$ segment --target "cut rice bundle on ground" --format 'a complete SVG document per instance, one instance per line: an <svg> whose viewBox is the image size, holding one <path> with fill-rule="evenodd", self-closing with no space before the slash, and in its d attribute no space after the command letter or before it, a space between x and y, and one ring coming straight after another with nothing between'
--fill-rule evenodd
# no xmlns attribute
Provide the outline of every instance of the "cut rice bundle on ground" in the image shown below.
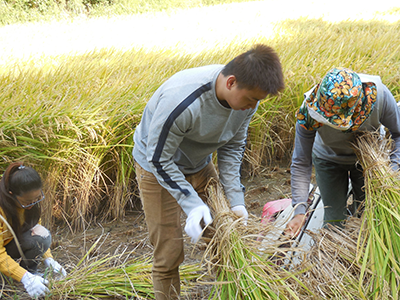
<svg viewBox="0 0 400 300"><path fill-rule="evenodd" d="M308 288L313 294L305 294L303 299L332 299L341 300L346 299L350 300L363 299L360 294L364 294L363 287L368 285L371 279L370 271L362 274L362 262L357 262L357 254L359 250L358 240L360 233L361 219L356 218L352 218L346 222L344 229L330 225L326 228L321 229L317 232L308 232L312 237L315 243L313 247L307 252L303 254L302 263L302 268L306 270L301 276L301 280L306 283ZM359 290L359 281L362 280L362 291Z"/></svg>
<svg viewBox="0 0 400 300"><path fill-rule="evenodd" d="M150 256L132 257L132 253L123 253L118 255L97 257L88 259L89 253L93 252L96 242L88 252L68 275L65 279L51 282L51 299L97 299L101 298L114 299L155 299L151 273L152 265ZM195 279L199 277L202 270L199 264L194 264L190 265L182 265L180 271L182 286L184 293L193 286Z"/></svg>
<svg viewBox="0 0 400 300"><path fill-rule="evenodd" d="M302 274L309 290L315 295L307 299L399 299L400 274L399 270L400 262L400 187L399 174L393 171L391 167L390 156L391 145L389 140L381 138L378 133L363 133L356 138L355 150L364 171L366 197L361 218L351 218L346 221L344 228L329 226L316 232L308 232L312 236L315 244L302 260L303 266L307 271Z"/></svg>

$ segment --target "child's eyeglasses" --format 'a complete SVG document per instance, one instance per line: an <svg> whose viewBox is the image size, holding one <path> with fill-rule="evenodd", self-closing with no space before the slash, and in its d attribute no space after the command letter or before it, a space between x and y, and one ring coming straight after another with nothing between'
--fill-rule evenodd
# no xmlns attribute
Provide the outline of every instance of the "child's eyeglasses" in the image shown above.
<svg viewBox="0 0 400 300"><path fill-rule="evenodd" d="M33 206L37 204L45 199L45 195L44 195L43 191L41 191L41 195L39 199L39 197L33 202L29 204L25 205L24 205L20 202L16 196L14 196L14 197L20 205L21 207L25 209Z"/></svg>

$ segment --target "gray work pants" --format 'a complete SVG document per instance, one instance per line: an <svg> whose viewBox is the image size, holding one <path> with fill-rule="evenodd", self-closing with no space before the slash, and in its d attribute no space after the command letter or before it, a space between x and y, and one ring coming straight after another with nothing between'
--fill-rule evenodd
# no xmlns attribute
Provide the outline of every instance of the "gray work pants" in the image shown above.
<svg viewBox="0 0 400 300"><path fill-rule="evenodd" d="M315 170L317 184L325 207L324 212L324 223L330 223L341 226L341 221L345 220L348 216L347 201L349 189L349 179L351 182L355 206L355 210L359 209L359 204L365 199L364 186L364 178L361 166L354 164L339 164L318 158L313 153L313 162Z"/></svg>

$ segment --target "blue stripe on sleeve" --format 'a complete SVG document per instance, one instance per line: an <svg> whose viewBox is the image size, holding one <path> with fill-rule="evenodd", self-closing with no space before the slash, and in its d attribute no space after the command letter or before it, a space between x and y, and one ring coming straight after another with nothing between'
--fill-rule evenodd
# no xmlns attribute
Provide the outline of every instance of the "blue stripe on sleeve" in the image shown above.
<svg viewBox="0 0 400 300"><path fill-rule="evenodd" d="M179 115L199 97L205 92L209 91L211 88L211 82L202 86L196 90L180 103L172 112L168 117L166 121L163 126L156 148L151 162L153 163L157 170L157 172L163 179L171 188L180 190L186 197L190 194L189 190L181 188L163 169L161 164L159 161L170 129L175 121Z"/></svg>

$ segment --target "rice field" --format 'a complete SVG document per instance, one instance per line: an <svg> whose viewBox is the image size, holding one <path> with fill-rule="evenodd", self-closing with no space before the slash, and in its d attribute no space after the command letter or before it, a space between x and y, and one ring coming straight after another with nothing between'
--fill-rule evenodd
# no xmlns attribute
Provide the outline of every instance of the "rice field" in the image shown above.
<svg viewBox="0 0 400 300"><path fill-rule="evenodd" d="M359 3L348 3L348 9L344 11L337 7L327 10L323 2L314 3L283 1L253 1L172 11L90 18L85 17L67 20L0 26L0 93L2 116L0 143L3 167L12 160L23 159L39 169L46 181L46 192L53 201L45 208L48 213L53 212L53 218L45 217L45 225L60 220L68 223L72 230L82 229L92 220L120 218L135 200L135 185L131 154L133 132L147 100L162 82L179 70L214 63L225 63L255 43L265 43L275 48L280 56L285 71L286 89L280 96L263 100L251 125L244 169L247 175L257 175L261 169L272 161L288 159L292 148L293 138L294 112L301 102L304 93L333 66L344 66L362 72L380 75L399 101L400 9L388 1L383 1L377 10L358 10Z"/></svg>
<svg viewBox="0 0 400 300"><path fill-rule="evenodd" d="M133 146L132 135L147 101L162 82L179 70L214 63L224 64L256 43L266 43L278 51L284 70L286 89L278 96L263 100L250 126L249 140L244 159L244 176L256 176L267 166L290 158L294 137L294 113L302 101L304 92L311 88L332 67L342 66L361 72L379 75L399 102L400 94L400 5L384 0L376 7L367 1L354 1L335 6L326 1L307 1L272 0L268 1L250 1L209 6L203 5L143 12L136 14L114 14L90 16L86 14L47 21L11 24L0 27L0 87L1 115L0 138L1 168L16 160L22 160L36 168L41 174L45 182L46 203L43 222L48 228L63 223L73 232L84 230L91 224L121 218L136 204L137 192L131 152ZM292 286L284 291L291 293ZM374 286L366 276L366 282ZM344 299L343 293L336 299ZM355 269L364 267L356 264Z"/></svg>

